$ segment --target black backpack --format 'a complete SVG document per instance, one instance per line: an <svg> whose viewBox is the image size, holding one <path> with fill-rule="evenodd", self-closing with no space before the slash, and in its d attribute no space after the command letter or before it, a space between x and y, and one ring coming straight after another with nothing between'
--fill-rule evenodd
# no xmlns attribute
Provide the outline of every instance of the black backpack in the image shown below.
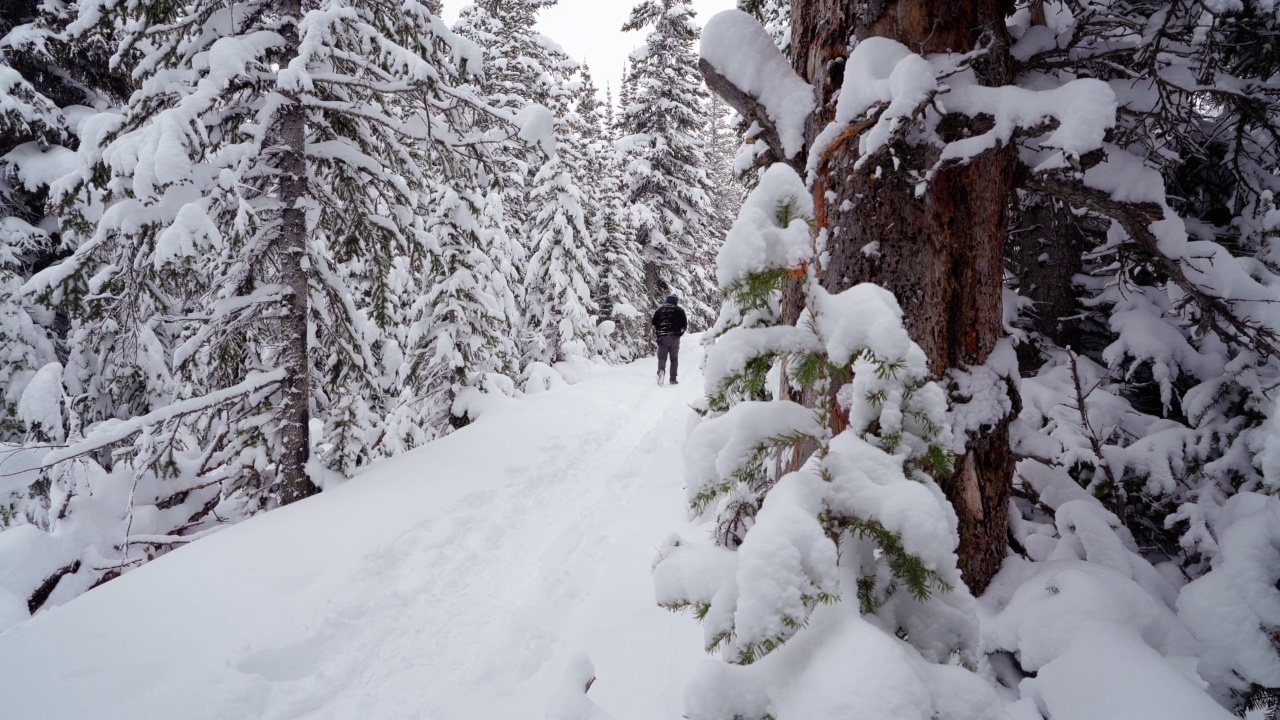
<svg viewBox="0 0 1280 720"><path fill-rule="evenodd" d="M675 305L664 305L656 311L653 321L654 328L658 335L676 335L681 334L685 331L687 323L683 309Z"/></svg>

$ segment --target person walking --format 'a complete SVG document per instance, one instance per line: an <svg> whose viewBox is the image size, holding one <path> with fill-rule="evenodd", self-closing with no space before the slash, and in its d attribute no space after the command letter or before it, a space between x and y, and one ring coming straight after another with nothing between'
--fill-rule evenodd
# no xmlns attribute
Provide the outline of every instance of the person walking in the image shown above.
<svg viewBox="0 0 1280 720"><path fill-rule="evenodd" d="M681 337L687 329L687 320L685 312L678 304L677 295L671 294L666 296L664 305L658 308L654 315L651 323L656 335L658 350L658 363L657 380L659 385L663 385L668 356L670 360L670 385L678 385L678 359Z"/></svg>

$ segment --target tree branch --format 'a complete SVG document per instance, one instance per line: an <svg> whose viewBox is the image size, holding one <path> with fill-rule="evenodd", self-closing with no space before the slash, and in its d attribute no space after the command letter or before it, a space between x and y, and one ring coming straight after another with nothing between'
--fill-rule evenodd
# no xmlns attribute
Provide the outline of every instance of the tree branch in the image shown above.
<svg viewBox="0 0 1280 720"><path fill-rule="evenodd" d="M1209 293L1188 278L1181 264L1160 251L1157 238L1150 228L1152 222L1163 217L1164 208L1154 203L1131 203L1115 200L1107 192L1048 175L1032 175L1023 168L1026 178L1020 184L1028 190L1060 199L1075 207L1088 209L1118 222L1133 241L1133 245L1142 256L1181 289L1201 311L1203 324L1227 341L1256 347L1261 353L1280 359L1279 339L1273 331L1236 314L1228 300Z"/></svg>
<svg viewBox="0 0 1280 720"><path fill-rule="evenodd" d="M804 149L790 160L783 160L786 156L778 129L769 116L764 105L755 97L735 85L726 77L717 71L711 63L704 58L699 60L699 67L708 87L745 118L755 121L761 129L759 137L769 149L769 154L763 158L766 164L785 161L803 175L805 166L805 154Z"/></svg>

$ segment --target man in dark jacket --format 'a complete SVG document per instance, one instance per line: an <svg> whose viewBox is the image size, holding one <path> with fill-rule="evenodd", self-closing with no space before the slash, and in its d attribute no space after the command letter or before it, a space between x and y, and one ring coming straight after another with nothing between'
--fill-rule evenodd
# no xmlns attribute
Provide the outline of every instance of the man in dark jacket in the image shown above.
<svg viewBox="0 0 1280 720"><path fill-rule="evenodd" d="M668 355L670 356L670 384L677 385L678 359L681 337L687 329L687 320L685 312L677 303L679 299L673 294L667 296L665 304L656 311L651 322L657 337L658 353L658 369L657 378L659 386L663 384Z"/></svg>

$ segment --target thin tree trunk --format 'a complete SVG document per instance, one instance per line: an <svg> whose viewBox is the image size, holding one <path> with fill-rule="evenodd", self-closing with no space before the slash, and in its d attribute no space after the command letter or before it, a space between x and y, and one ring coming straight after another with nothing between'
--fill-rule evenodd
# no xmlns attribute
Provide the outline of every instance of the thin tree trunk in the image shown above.
<svg viewBox="0 0 1280 720"><path fill-rule="evenodd" d="M1012 147L998 149L938 173L921 198L916 196L916 183L903 172L869 167L854 171L858 141L855 135L831 146L819 161L813 187L818 226L827 230L830 259L821 280L834 293L860 282L874 282L894 292L903 309L908 330L927 355L935 374L985 363L1001 335L1003 258L1016 157ZM797 71L814 85L818 109L807 128L808 145L833 118L850 39L882 36L897 40L919 53L968 52L984 34L994 44L978 72L983 83L997 86L1010 80L1002 0L795 0L793 7L793 62ZM960 568L974 593L983 591L1001 564L1007 547L1007 507L1011 486L1012 467L1007 416L970 440L952 476L937 479L958 512L960 528ZM933 149L901 145L896 148L906 167L926 167ZM951 122L950 140L972 131L962 122ZM1016 389L1008 390L1017 406Z"/></svg>
<svg viewBox="0 0 1280 720"><path fill-rule="evenodd" d="M647 231L640 240L644 255L643 263L645 291L647 299L656 304L661 304L663 298L669 291L669 285L663 278L659 262L651 256L653 251L649 246L649 239Z"/></svg>
<svg viewBox="0 0 1280 720"><path fill-rule="evenodd" d="M1036 330L1053 341L1056 346L1082 350L1082 328L1078 318L1082 309L1076 297L1075 276L1083 272L1082 260L1086 239L1078 218L1065 206L1049 198L1038 198L1024 206L1021 212L1021 227L1014 232L1021 235L1018 244L1019 294L1035 303L1032 313Z"/></svg>
<svg viewBox="0 0 1280 720"><path fill-rule="evenodd" d="M307 170L305 158L305 115L300 103L292 102L281 111L279 126L281 150L278 163L280 174L280 199L283 209L278 245L283 284L290 289L283 329L281 361L287 374L283 386L280 413L282 424L282 452L280 460L280 499L282 504L288 504L319 492L306 473L309 450L309 384L308 329L309 291L307 274L303 266L307 248L307 233L305 212L302 203L308 192ZM285 61L297 56L298 40L296 25L291 21L281 30L285 40ZM301 0L281 0L282 15L295 21L301 14Z"/></svg>

